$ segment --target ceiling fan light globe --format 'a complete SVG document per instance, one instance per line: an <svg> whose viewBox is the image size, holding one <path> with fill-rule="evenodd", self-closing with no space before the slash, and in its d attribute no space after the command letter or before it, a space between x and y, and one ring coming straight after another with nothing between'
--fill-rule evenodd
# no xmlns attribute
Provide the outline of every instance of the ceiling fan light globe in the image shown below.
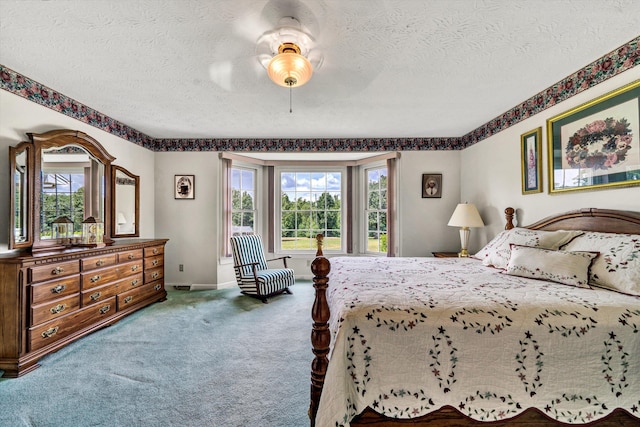
<svg viewBox="0 0 640 427"><path fill-rule="evenodd" d="M274 83L284 87L298 87L303 85L309 81L312 75L313 70L310 61L302 55L291 52L283 52L273 57L267 67L267 71L270 78ZM289 83L295 79L296 84L292 85Z"/></svg>

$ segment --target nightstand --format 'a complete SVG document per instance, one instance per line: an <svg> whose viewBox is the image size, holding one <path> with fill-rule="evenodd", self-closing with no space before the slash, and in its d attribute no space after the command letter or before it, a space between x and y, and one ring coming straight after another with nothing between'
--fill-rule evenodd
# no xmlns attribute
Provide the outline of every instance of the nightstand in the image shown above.
<svg viewBox="0 0 640 427"><path fill-rule="evenodd" d="M438 258L457 257L458 257L458 253L456 252L432 252L433 256Z"/></svg>

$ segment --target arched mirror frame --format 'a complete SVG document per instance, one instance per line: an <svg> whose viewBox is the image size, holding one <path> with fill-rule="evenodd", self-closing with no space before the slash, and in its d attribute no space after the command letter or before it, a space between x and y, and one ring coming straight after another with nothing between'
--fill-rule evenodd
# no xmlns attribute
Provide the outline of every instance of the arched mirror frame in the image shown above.
<svg viewBox="0 0 640 427"><path fill-rule="evenodd" d="M51 250L61 248L58 242L53 239L40 239L40 199L39 195L42 190L42 178L40 172L42 168L42 150L57 147L72 145L79 146L104 165L103 187L104 191L104 243L108 245L113 243L111 235L111 187L107 181L111 174L111 163L115 158L109 154L99 142L83 132L72 130L55 130L40 134L32 133L27 133L30 141L19 144L16 148L21 147L22 144L31 144L33 152L28 161L28 178L31 183L29 191L28 213L29 217L28 221L32 238L31 246L33 251ZM16 242L15 229L10 231L10 241ZM14 190L11 190L11 198L15 198ZM22 243L20 247L30 246Z"/></svg>
<svg viewBox="0 0 640 427"><path fill-rule="evenodd" d="M22 142L14 147L9 147L11 191L10 206L10 236L8 244L9 249L27 248L32 246L33 242L33 236L32 219L33 213L31 208L33 205L32 201L33 189L32 170L34 161L33 156L33 148L31 144L27 142ZM17 159L23 152L25 155L25 166L19 183L16 183L16 173L18 169ZM15 232L20 228L20 235L25 238L20 240ZM16 222L16 211L19 211L19 218ZM20 206L16 206L19 202Z"/></svg>
<svg viewBox="0 0 640 427"><path fill-rule="evenodd" d="M112 237L116 238L123 237L139 237L139 219L140 179L138 175L133 174L123 167L116 165L112 165L111 172L111 193L112 197L111 210L111 223ZM135 187L133 193L135 198L134 203L134 213L127 212L126 218L133 219L134 228L132 232L119 232L119 214L117 203L119 198L118 195L118 187L122 185L118 181L118 171L127 176L125 177L133 182Z"/></svg>

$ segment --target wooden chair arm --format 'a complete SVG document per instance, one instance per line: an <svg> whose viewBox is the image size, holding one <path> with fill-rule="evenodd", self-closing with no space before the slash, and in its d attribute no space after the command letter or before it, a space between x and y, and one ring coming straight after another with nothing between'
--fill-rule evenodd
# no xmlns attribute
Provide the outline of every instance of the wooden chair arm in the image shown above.
<svg viewBox="0 0 640 427"><path fill-rule="evenodd" d="M289 268L287 266L287 261L285 261L289 258L291 258L291 256L284 256L282 257L275 258L267 260L266 260L267 262L279 260L282 260L285 268Z"/></svg>

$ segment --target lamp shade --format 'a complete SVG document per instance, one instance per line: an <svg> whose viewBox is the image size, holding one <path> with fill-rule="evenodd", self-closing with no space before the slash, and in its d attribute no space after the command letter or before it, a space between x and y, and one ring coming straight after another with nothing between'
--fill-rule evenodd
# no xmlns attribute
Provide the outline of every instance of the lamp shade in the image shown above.
<svg viewBox="0 0 640 427"><path fill-rule="evenodd" d="M303 85L309 81L313 72L311 63L306 57L300 54L300 50L296 45L289 43L285 43L281 47L278 54L271 59L267 66L267 71L270 78L274 83L284 87L298 87Z"/></svg>
<svg viewBox="0 0 640 427"><path fill-rule="evenodd" d="M126 224L126 219L123 213L122 212L118 212L117 215L117 224L120 225Z"/></svg>
<svg viewBox="0 0 640 427"><path fill-rule="evenodd" d="M482 218L481 218L477 209L474 204L462 203L458 204L447 225L449 226L466 227L472 228L477 227L485 227Z"/></svg>

